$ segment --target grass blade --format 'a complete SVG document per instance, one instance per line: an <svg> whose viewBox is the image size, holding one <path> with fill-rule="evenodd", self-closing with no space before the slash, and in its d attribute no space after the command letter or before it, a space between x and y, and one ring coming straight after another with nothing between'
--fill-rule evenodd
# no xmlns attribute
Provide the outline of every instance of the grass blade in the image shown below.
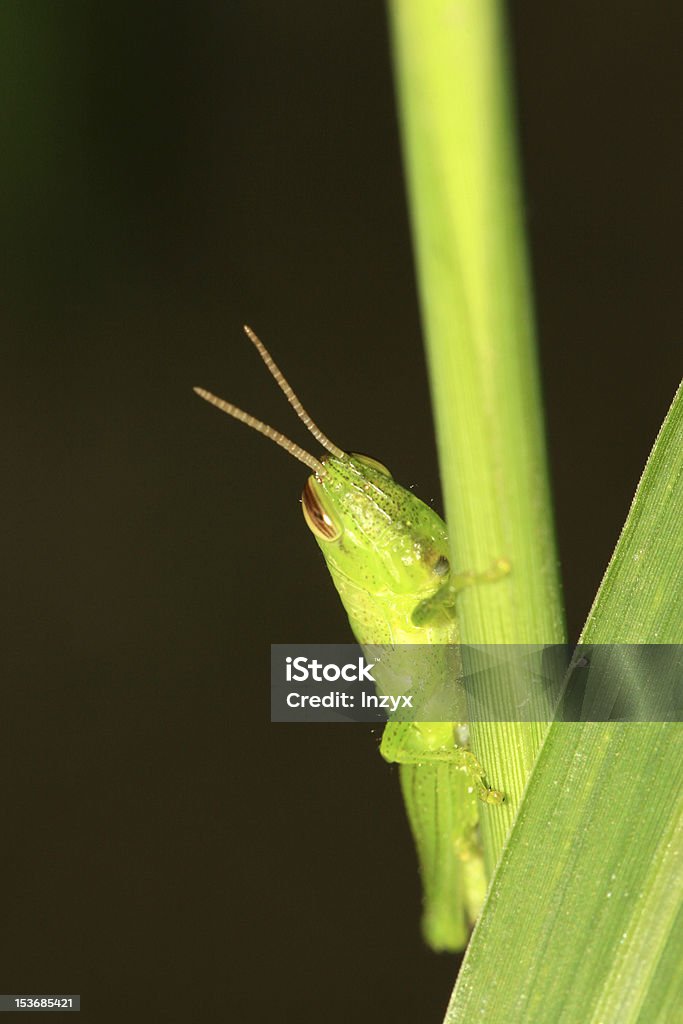
<svg viewBox="0 0 683 1024"><path fill-rule="evenodd" d="M446 1016L447 1024L484 1018L488 1024L556 1021L589 1024L652 1024L679 1019L683 998L683 731L677 723L556 723L550 729L468 952ZM683 551L683 392L679 390L660 432L582 637L594 643L626 643L679 642L683 610L683 590L679 585Z"/></svg>
<svg viewBox="0 0 683 1024"><path fill-rule="evenodd" d="M544 437L516 156L514 147L501 4L495 0L424 0L390 0L389 9L418 277L436 421L437 438L454 567L482 572L503 556L513 568L506 580L464 591L459 606L462 640L467 643L553 644L564 641L564 628L545 455ZM489 869L496 863L552 712L545 691L540 691L525 723L482 722L471 726L472 744L491 785L506 792L505 805L482 809L482 835ZM495 684L503 694L512 682L502 671Z"/></svg>

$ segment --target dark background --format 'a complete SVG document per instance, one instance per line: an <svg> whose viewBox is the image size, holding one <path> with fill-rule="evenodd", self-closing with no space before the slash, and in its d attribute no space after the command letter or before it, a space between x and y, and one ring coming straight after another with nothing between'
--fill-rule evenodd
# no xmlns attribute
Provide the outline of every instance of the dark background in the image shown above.
<svg viewBox="0 0 683 1024"><path fill-rule="evenodd" d="M7 0L0 8L2 63L2 400L4 609L2 749L2 992L81 992L85 1020L250 1020L439 1022L457 964L426 952L418 936L419 886L394 771L378 759L376 736L363 726L271 727L267 719L269 643L343 641L349 629L297 503L307 470L197 400L190 386L204 384L302 440L306 437L240 331L245 319L261 333L323 428L343 447L373 453L426 499L439 494L399 152L383 5L376 2L53 3L48 0ZM620 529L642 468L677 383L678 138L673 120L680 50L676 6L584 2L567 6L525 2L510 7L551 461L570 635L576 638Z"/></svg>

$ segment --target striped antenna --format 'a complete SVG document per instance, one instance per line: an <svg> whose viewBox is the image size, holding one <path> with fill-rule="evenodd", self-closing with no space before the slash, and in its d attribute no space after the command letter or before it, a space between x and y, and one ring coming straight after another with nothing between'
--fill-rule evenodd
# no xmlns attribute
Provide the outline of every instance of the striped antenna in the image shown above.
<svg viewBox="0 0 683 1024"><path fill-rule="evenodd" d="M310 432L322 446L339 459L345 459L347 454L337 446L323 433L303 407L300 401L262 342L249 326L244 325L244 330L247 336L251 340L269 371L283 392L299 418Z"/></svg>
<svg viewBox="0 0 683 1024"><path fill-rule="evenodd" d="M280 446L291 455L310 468L320 478L324 476L326 472L322 463L312 455L278 431L246 412L200 387L193 387L194 392L212 405L267 437Z"/></svg>

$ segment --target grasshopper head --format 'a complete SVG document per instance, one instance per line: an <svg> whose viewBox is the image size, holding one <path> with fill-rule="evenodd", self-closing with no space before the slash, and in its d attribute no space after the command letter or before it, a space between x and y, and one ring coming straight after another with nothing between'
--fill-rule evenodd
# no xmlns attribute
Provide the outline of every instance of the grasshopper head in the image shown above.
<svg viewBox="0 0 683 1024"><path fill-rule="evenodd" d="M269 425L203 388L194 389L200 397L273 441L313 471L302 495L304 515L321 548L338 590L351 590L358 594L408 596L421 600L435 593L449 573L448 546L445 525L434 511L393 480L388 470L379 462L366 456L344 452L323 433L304 408L265 346L248 326L245 331L297 415L327 454L318 459Z"/></svg>
<svg viewBox="0 0 683 1024"><path fill-rule="evenodd" d="M435 591L449 573L448 544L445 526L437 514L409 491L396 483L383 465L365 455L350 454L343 457L327 456L323 459L324 475L309 476L302 498L304 516L322 551L332 575L371 594L413 594L417 597L427 596Z"/></svg>

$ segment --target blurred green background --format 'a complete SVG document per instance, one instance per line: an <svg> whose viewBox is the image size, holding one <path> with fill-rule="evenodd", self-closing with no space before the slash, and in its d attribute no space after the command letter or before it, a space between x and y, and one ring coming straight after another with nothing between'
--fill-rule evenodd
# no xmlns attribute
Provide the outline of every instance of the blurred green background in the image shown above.
<svg viewBox="0 0 683 1024"><path fill-rule="evenodd" d="M419 886L394 769L383 764L366 727L272 727L268 721L269 643L344 641L351 634L297 503L307 471L267 443L198 401L190 386L203 384L307 443L306 437L240 331L245 320L259 332L324 430L342 447L373 454L422 497L439 503L439 487L414 282L383 4L359 2L52 3L47 0L7 0L1 6L2 418L4 608L2 749L2 991L45 994L80 991L85 1020L218 1020L229 1010L241 1020L439 1021L456 970L455 959L429 954L418 937ZM678 169L679 10L673 6L549 5L534 1L509 5L552 470L570 635L577 637L678 379Z"/></svg>

